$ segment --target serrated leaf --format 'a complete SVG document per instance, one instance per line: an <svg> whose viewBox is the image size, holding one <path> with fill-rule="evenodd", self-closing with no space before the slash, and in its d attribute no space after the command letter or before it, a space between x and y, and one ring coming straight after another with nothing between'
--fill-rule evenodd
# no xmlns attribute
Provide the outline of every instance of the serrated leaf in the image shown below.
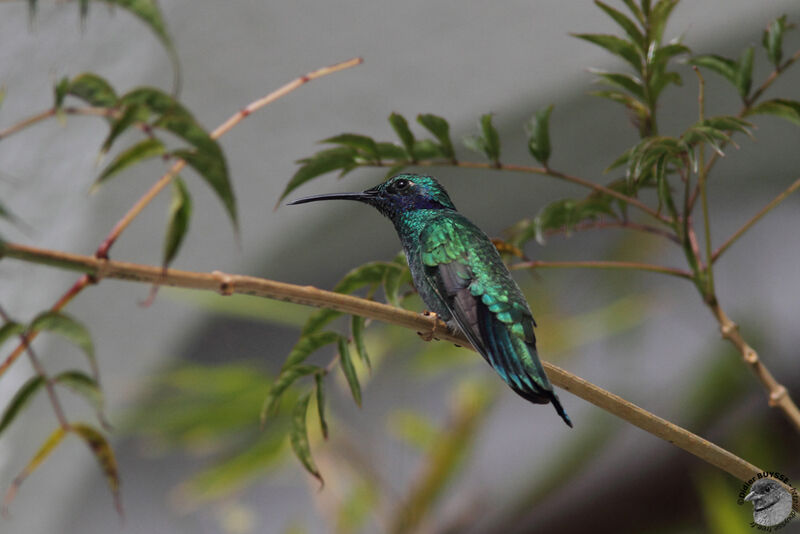
<svg viewBox="0 0 800 534"><path fill-rule="evenodd" d="M783 55L782 47L783 35L786 29L786 14L773 21L763 33L762 43L767 53L768 57L774 66L779 66Z"/></svg>
<svg viewBox="0 0 800 534"><path fill-rule="evenodd" d="M750 46L744 50L737 64L736 86L742 99L746 99L751 90L753 67L754 51L754 47Z"/></svg>
<svg viewBox="0 0 800 534"><path fill-rule="evenodd" d="M573 36L587 41L603 48L627 61L634 69L637 73L641 72L643 59L641 53L633 43L614 35L600 34L570 34Z"/></svg>
<svg viewBox="0 0 800 534"><path fill-rule="evenodd" d="M80 371L73 370L62 372L53 378L53 382L67 387L87 400L99 414L103 414L104 396L97 381Z"/></svg>
<svg viewBox="0 0 800 534"><path fill-rule="evenodd" d="M402 115L393 112L388 119L393 129L402 143L409 157L413 159L415 158L414 151L415 138L409 127L406 119Z"/></svg>
<svg viewBox="0 0 800 534"><path fill-rule="evenodd" d="M232 222L234 228L238 230L238 219L236 201L232 186L229 177L226 162L221 152L200 150L179 149L172 152L173 155L182 159L197 172L212 189L222 203Z"/></svg>
<svg viewBox="0 0 800 534"><path fill-rule="evenodd" d="M308 393L301 398L294 407L290 432L290 440L291 448L306 470L324 485L324 482L311 454L306 423L306 416L311 393Z"/></svg>
<svg viewBox="0 0 800 534"><path fill-rule="evenodd" d="M324 376L321 372L314 375L315 383L315 388L317 409L321 432L324 438L327 439L329 434L328 427L325 415L325 404L324 381Z"/></svg>
<svg viewBox="0 0 800 534"><path fill-rule="evenodd" d="M672 10L677 6L679 0L659 0L653 8L651 9L649 18L650 32L650 38L652 42L659 43L661 42L662 36Z"/></svg>
<svg viewBox="0 0 800 534"><path fill-rule="evenodd" d="M786 99L772 99L761 103L749 110L747 115L765 114L774 115L789 121L800 126L800 102Z"/></svg>
<svg viewBox="0 0 800 534"><path fill-rule="evenodd" d="M101 469L105 476L109 489L111 492L118 512L122 515L122 509L119 491L120 483L117 464L113 450L107 440L100 432L90 425L83 423L72 423L71 428L87 445L96 459Z"/></svg>
<svg viewBox="0 0 800 534"><path fill-rule="evenodd" d="M301 337L296 343L286 360L282 368L285 370L300 364L313 352L324 346L337 342L340 336L333 332L317 332Z"/></svg>
<svg viewBox="0 0 800 534"><path fill-rule="evenodd" d="M645 45L643 35L634 21L619 11L598 0L595 0L595 4L599 7L619 25L631 39L631 41L644 50Z"/></svg>
<svg viewBox="0 0 800 534"><path fill-rule="evenodd" d="M97 107L109 108L115 106L117 102L117 96L112 86L103 78L93 73L83 73L73 78L69 85L68 91L69 95L77 97L91 105Z"/></svg>
<svg viewBox="0 0 800 534"><path fill-rule="evenodd" d="M20 388L9 402L5 409L0 422L0 435L2 435L3 431L12 423L14 419L31 400L35 394L45 383L44 378L38 375L32 377L24 384Z"/></svg>
<svg viewBox="0 0 800 534"><path fill-rule="evenodd" d="M351 321L351 332L356 351L361 361L371 370L371 363L364 343L363 334L365 323L365 318L359 316L353 315Z"/></svg>
<svg viewBox="0 0 800 534"><path fill-rule="evenodd" d="M591 72L599 77L603 81L611 85L627 90L635 96L641 99L645 98L643 86L641 80L637 77L632 75L621 73L615 73L607 72L595 69L590 69Z"/></svg>
<svg viewBox="0 0 800 534"><path fill-rule="evenodd" d="M156 138L147 138L133 145L127 149L119 153L106 167L100 174L92 186L92 190L96 190L100 185L129 167L146 160L164 155L166 150L162 142Z"/></svg>
<svg viewBox="0 0 800 534"><path fill-rule="evenodd" d="M53 431L40 447L35 454L23 469L14 479L6 494L3 504L3 508L4 516L7 512L8 508L15 496L18 489L27 477L36 470L39 466L59 444L67 433L64 427L59 427Z"/></svg>
<svg viewBox="0 0 800 534"><path fill-rule="evenodd" d="M337 144L351 147L363 153L368 159L375 160L380 160L377 144L372 138L363 135L350 133L345 133L320 141L323 143Z"/></svg>
<svg viewBox="0 0 800 534"><path fill-rule="evenodd" d="M45 331L63 336L78 347L83 350L89 360L93 378L98 381L99 373L96 360L93 343L89 332L83 324L70 316L60 312L48 311L36 316L28 327L28 331Z"/></svg>
<svg viewBox="0 0 800 534"><path fill-rule="evenodd" d="M318 366L299 364L284 369L273 383L263 403L260 418L262 426L265 422L268 415L273 414L283 393L298 379L321 371Z"/></svg>
<svg viewBox="0 0 800 534"><path fill-rule="evenodd" d="M192 210L192 202L187 188L183 180L176 176L172 181L172 198L168 213L168 219L167 230L165 238L162 265L165 267L171 263L179 249L187 232Z"/></svg>
<svg viewBox="0 0 800 534"><path fill-rule="evenodd" d="M285 188L278 200L278 204L293 191L305 183L321 175L356 164L355 159L356 154L354 150L348 153L338 152L334 154L330 154L322 155L318 154L311 158L302 160L303 164L296 172Z"/></svg>
<svg viewBox="0 0 800 534"><path fill-rule="evenodd" d="M551 148L549 132L549 119L554 105L551 105L538 111L531 118L527 124L526 129L528 136L528 148L531 155L539 162L546 167L551 153Z"/></svg>
<svg viewBox="0 0 800 534"><path fill-rule="evenodd" d="M710 54L708 55L700 55L692 57L689 61L689 64L708 69L719 74L731 82L735 86L737 86L738 66L736 62L728 58L717 55Z"/></svg>
<svg viewBox="0 0 800 534"><path fill-rule="evenodd" d="M70 83L68 78L65 77L60 79L58 83L54 87L54 106L56 109L60 109L67 94L69 89Z"/></svg>
<svg viewBox="0 0 800 534"><path fill-rule="evenodd" d="M434 135L439 142L440 151L445 158L454 158L455 154L452 142L450 136L450 127L448 123L444 118L431 114L418 114L417 121ZM416 154L416 145L415 152Z"/></svg>
<svg viewBox="0 0 800 534"><path fill-rule="evenodd" d="M347 381L356 404L361 408L361 392L358 378L349 350L347 340L340 336L338 340L338 348L340 359L340 366Z"/></svg>

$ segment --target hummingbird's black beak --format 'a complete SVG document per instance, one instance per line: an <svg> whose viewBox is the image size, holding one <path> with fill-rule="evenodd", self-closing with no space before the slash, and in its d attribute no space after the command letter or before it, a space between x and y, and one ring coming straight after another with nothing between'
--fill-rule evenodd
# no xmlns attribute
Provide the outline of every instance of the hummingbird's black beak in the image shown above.
<svg viewBox="0 0 800 534"><path fill-rule="evenodd" d="M373 202L377 194L377 191L371 189L360 193L338 193L315 195L298 199L286 204L289 205L294 205L324 200L332 200L336 199L353 200L363 202L370 204Z"/></svg>

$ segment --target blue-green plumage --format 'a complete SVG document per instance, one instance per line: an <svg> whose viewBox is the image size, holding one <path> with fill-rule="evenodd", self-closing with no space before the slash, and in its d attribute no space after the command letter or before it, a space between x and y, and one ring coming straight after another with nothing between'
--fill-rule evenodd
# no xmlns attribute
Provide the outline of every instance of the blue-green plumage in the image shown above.
<svg viewBox="0 0 800 534"><path fill-rule="evenodd" d="M443 187L433 177L402 173L363 193L320 195L297 200L291 204L338 198L356 200L370 204L392 220L404 248L414 283L426 305L452 327L460 329L475 348L515 392L531 402L541 404L552 402L557 412L568 425L573 426L552 387L538 357L533 330L535 323L527 302L489 238L476 226L457 211Z"/></svg>

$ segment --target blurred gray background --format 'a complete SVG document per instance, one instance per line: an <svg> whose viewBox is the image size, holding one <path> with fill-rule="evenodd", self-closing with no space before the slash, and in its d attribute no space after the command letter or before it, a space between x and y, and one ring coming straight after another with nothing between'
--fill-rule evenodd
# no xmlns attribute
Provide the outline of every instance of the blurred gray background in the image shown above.
<svg viewBox="0 0 800 534"><path fill-rule="evenodd" d="M334 203L272 210L299 159L318 150L317 140L342 132L360 132L385 140L394 138L386 118L393 110L410 117L430 111L450 119L455 140L472 132L481 113L492 111L504 142L504 161L528 162L522 125L535 110L552 103L553 167L598 181L604 168L637 139L617 105L587 95L593 79L586 67L621 68L616 60L598 48L569 36L569 32L617 32L611 21L588 2L368 2L166 0L161 4L184 71L182 100L209 130L246 104L309 70L356 56L366 59L362 66L315 81L247 119L222 139L238 200L242 231L239 248L220 204L196 176L187 175L196 207L191 230L174 267L203 271L219 270L329 288L349 269L371 259L389 259L400 249L390 225L365 207ZM595 307L622 290L645 296L647 317L633 330L576 348L560 365L665 417L682 424L681 386L690 383L700 355L723 349L715 323L689 284L656 275L604 275L582 271L543 271L531 287L547 287L552 305L565 314ZM107 131L102 121L68 116L66 124L50 121L0 142L0 197L29 227L2 230L7 239L89 255L121 214L164 171L158 161L138 166L90 196L87 191L97 172L94 156ZM296 338L296 330L216 317L187 300L164 294L147 310L136 305L149 291L145 286L109 281L82 294L67 310L90 326L95 340L112 421L142 394L142 380L179 359L210 362L261 357L278 366ZM8 91L0 113L0 128L51 106L53 81L91 69L110 80L120 93L139 85L172 86L169 58L148 29L125 13L94 5L82 32L73 3L43 2L30 28L25 2L1 2L0 81ZM25 483L0 531L14 533L199 533L223 531L212 512L177 513L168 501L169 490L199 466L191 457L148 460L127 439L117 442L127 520L121 529L100 473L82 443L69 440ZM799 196L789 199L731 250L716 270L719 295L730 316L758 334L758 348L776 376L796 387L800 382L797 321L800 296ZM534 410L504 389L460 483L486 504L486 514L471 527L487 530L553 451L574 436L546 409ZM718 243L798 176L800 131L782 120L758 118L757 144L743 138L718 166L710 187L714 240ZM558 492L537 509L511 515L520 531L556 530L565 510L581 510L582 488L602 488L622 476L657 501L667 501L656 477L637 481L637 474L656 476L668 457L695 468L698 462L637 429L621 426L612 448L590 460L575 484ZM560 196L583 194L579 189L546 177L443 169L436 171L458 207L492 236ZM680 35L695 52L737 56L742 47L760 42L763 25L782 13L800 16L797 0L686 1L679 4L665 37ZM0 303L23 321L49 305L74 281L74 274L9 260L0 262ZM290 464L279 477L257 484L244 498L258 514L256 532L278 532L286 522L306 516L310 497L299 468ZM366 388L364 410L344 406L342 415L358 427L369 451L388 447L380 422L391 405L420 405L426 390L379 376L381 387ZM56 423L43 395L0 441L0 487L5 488ZM158 264L168 196L149 206L113 249L113 258ZM529 246L526 252L539 260L595 259L622 237L591 233ZM696 115L696 79L683 68L684 87L667 89L662 106L680 111L659 117L663 133L678 134ZM380 171L358 170L339 183L332 174L301 189L296 195L362 189L383 179ZM738 112L738 95L713 74L707 74L708 115ZM561 395L577 428L616 424L612 418L570 394ZM39 349L50 369L82 361L66 342L41 339ZM0 406L5 404L30 371L22 360L0 382ZM752 380L745 408L782 425ZM799 97L800 69L796 67L772 88L770 94ZM391 479L407 480L415 464L402 458L385 467ZM682 267L680 250L648 259ZM760 49L755 81L769 72ZM324 531L320 518L307 517L311 532ZM790 33L785 50L795 51L800 41ZM531 299L537 317L551 313Z"/></svg>

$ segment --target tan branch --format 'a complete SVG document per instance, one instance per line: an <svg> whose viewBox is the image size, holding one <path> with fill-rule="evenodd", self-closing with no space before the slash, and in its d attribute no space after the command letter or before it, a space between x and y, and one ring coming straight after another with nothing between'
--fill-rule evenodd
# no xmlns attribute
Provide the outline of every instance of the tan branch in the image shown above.
<svg viewBox="0 0 800 534"><path fill-rule="evenodd" d="M404 327L416 332L434 332L438 338L465 347L472 347L463 336L448 331L446 325L434 317L429 317L406 310L352 296L323 290L310 286L301 286L248 276L230 275L217 272L210 274L176 270L97 258L7 243L0 248L0 256L85 272L96 279L111 278L146 283L215 291L225 295L237 293L269 298L317 307L323 307ZM549 377L555 385L634 425L679 447L743 481L748 480L762 470L722 448L575 375L548 362L543 362Z"/></svg>

